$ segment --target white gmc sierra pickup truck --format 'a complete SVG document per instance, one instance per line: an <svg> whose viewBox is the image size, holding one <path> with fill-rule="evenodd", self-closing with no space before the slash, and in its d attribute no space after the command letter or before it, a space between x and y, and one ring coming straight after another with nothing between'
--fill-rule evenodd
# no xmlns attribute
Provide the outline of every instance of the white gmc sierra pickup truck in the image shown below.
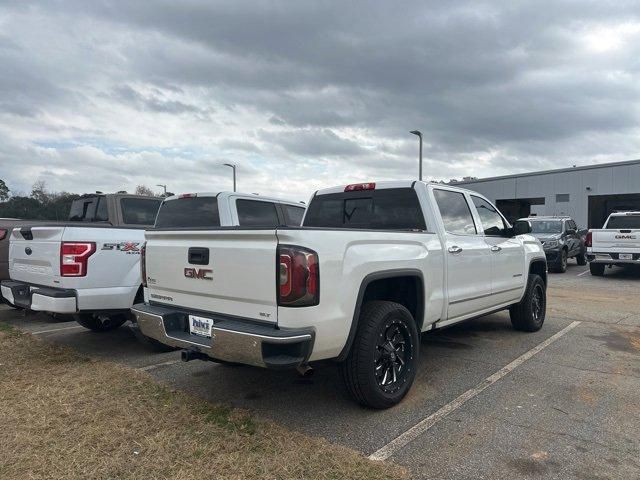
<svg viewBox="0 0 640 480"><path fill-rule="evenodd" d="M141 262L146 280L145 301L132 308L142 333L167 345L183 348L183 360L206 359L272 368L305 367L310 360L337 359L350 394L363 405L383 409L400 401L414 381L419 355L419 333L509 307L514 328L525 331L540 330L545 319L547 266L541 243L529 234L531 223L523 221L511 226L490 202L479 194L454 187L412 181L353 184L315 192L300 228L155 228L146 232L145 258Z"/></svg>
<svg viewBox="0 0 640 480"><path fill-rule="evenodd" d="M640 211L611 213L602 229L591 229L587 234L585 242L591 275L603 277L606 265L626 266L631 265L640 265Z"/></svg>
<svg viewBox="0 0 640 480"><path fill-rule="evenodd" d="M170 197L166 199L119 194L87 196L73 203L70 214L70 222L65 225L23 227L12 230L9 251L9 272L11 280L1 281L2 296L11 303L30 310L54 313L73 314L80 325L95 331L105 331L117 328L130 319L130 309L135 300L143 301L139 262L145 230L156 222L159 227L205 227L225 225L266 225L273 227L280 225L299 225L305 210L304 205L261 197L256 195L225 192L216 194L188 194Z"/></svg>

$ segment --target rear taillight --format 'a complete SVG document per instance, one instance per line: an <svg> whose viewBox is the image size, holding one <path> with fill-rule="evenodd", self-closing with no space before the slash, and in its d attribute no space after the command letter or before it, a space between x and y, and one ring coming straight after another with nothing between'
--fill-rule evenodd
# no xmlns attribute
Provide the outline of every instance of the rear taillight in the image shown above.
<svg viewBox="0 0 640 480"><path fill-rule="evenodd" d="M7 236L8 230L4 229L0 229L0 240L2 240Z"/></svg>
<svg viewBox="0 0 640 480"><path fill-rule="evenodd" d="M312 306L319 304L319 279L318 256L314 251L300 247L294 246L280 245L278 249L279 268L278 277L278 306L293 307Z"/></svg>
<svg viewBox="0 0 640 480"><path fill-rule="evenodd" d="M588 247L592 247L592 232L589 231L586 235L585 240L585 246Z"/></svg>
<svg viewBox="0 0 640 480"><path fill-rule="evenodd" d="M87 275L88 258L96 251L96 244L93 242L64 242L61 244L60 259L60 275L70 277L82 277Z"/></svg>
<svg viewBox="0 0 640 480"><path fill-rule="evenodd" d="M140 270L142 282L142 287L147 287L146 266L146 242L144 242L141 247L140 250Z"/></svg>

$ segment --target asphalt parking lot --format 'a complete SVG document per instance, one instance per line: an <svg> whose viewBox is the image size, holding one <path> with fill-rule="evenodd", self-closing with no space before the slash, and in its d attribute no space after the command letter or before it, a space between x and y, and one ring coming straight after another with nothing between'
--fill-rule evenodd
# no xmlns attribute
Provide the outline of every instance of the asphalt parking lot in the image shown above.
<svg viewBox="0 0 640 480"><path fill-rule="evenodd" d="M495 314L423 336L420 368L414 388L401 404L384 412L361 409L346 396L334 363L317 363L312 378L301 378L294 372L267 371L255 368L222 366L198 361L181 363L177 352L159 354L150 352L137 342L127 327L108 333L91 333L73 322L56 320L44 315L25 314L1 305L0 320L47 340L70 346L82 353L145 370L162 381L215 402L245 408L288 427L394 461L410 469L414 478L640 478L640 297L640 272L615 268L607 271L605 278L592 277L586 268L571 262L566 274L549 274L547 320L542 330L529 335L512 330L507 313Z"/></svg>

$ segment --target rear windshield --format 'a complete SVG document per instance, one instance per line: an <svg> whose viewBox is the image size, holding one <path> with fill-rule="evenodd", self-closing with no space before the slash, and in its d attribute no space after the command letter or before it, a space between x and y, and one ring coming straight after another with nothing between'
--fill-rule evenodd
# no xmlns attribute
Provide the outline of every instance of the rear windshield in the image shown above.
<svg viewBox="0 0 640 480"><path fill-rule="evenodd" d="M528 219L532 227L532 233L544 234L546 233L551 234L562 233L562 220L534 220Z"/></svg>
<svg viewBox="0 0 640 480"><path fill-rule="evenodd" d="M608 229L640 229L640 215L622 215L620 216L614 216L610 217L606 227Z"/></svg>
<svg viewBox="0 0 640 480"><path fill-rule="evenodd" d="M127 198L123 198L120 202L122 211L123 223L133 225L153 225L155 221L157 212L161 202L161 199Z"/></svg>
<svg viewBox="0 0 640 480"><path fill-rule="evenodd" d="M70 208L69 221L88 222L92 222L109 221L108 216L107 199L103 196L97 196L93 197L87 197L78 199L73 201Z"/></svg>
<svg viewBox="0 0 640 480"><path fill-rule="evenodd" d="M304 226L311 227L377 229L400 230L426 230L425 222L415 190L408 188L387 189L318 195L313 198L309 206L304 222Z"/></svg>
<svg viewBox="0 0 640 480"><path fill-rule="evenodd" d="M220 222L217 200L217 197L186 197L163 202L158 213L155 225L156 228L165 228L220 227Z"/></svg>

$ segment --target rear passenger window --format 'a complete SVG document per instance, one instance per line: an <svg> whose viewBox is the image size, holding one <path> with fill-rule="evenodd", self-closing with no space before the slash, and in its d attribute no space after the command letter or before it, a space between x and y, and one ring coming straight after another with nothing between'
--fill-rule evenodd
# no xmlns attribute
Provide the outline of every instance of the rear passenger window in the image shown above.
<svg viewBox="0 0 640 480"><path fill-rule="evenodd" d="M493 206L482 198L472 195L472 199L476 208L482 224L484 235L491 236L504 236L507 226L501 216Z"/></svg>
<svg viewBox="0 0 640 480"><path fill-rule="evenodd" d="M264 201L244 200L236 200L236 205L238 216L240 226L273 227L278 226L280 223L277 213L276 207L274 203Z"/></svg>
<svg viewBox="0 0 640 480"><path fill-rule="evenodd" d="M133 198L125 198L121 200L121 205L123 220L123 224L140 225L153 225L155 221L158 210L162 200Z"/></svg>
<svg viewBox="0 0 640 480"><path fill-rule="evenodd" d="M155 225L156 228L214 228L220 226L220 222L217 198L212 196L194 197L187 196L164 201L158 213Z"/></svg>
<svg viewBox="0 0 640 480"><path fill-rule="evenodd" d="M436 189L434 192L437 204L443 220L445 229L448 233L461 234L476 234L477 232L471 211L463 193Z"/></svg>
<svg viewBox="0 0 640 480"><path fill-rule="evenodd" d="M284 211L286 220L286 224L289 226L300 226L305 212L305 208L285 204L281 204Z"/></svg>
<svg viewBox="0 0 640 480"><path fill-rule="evenodd" d="M99 222L102 221L108 221L108 212L107 197L100 197L98 201L97 207L95 215L95 221Z"/></svg>

